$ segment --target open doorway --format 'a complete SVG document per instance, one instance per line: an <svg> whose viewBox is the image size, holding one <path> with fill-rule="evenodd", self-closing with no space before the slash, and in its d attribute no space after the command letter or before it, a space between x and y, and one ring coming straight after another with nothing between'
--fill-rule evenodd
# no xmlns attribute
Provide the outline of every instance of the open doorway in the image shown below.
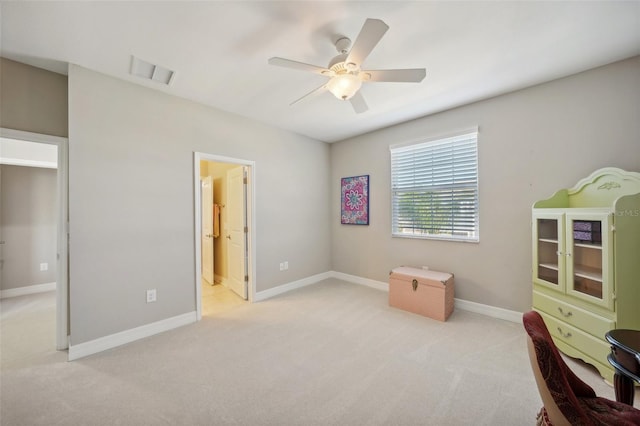
<svg viewBox="0 0 640 426"><path fill-rule="evenodd" d="M194 161L195 194L196 232L196 290L198 319L234 308L253 299L254 289L254 281L253 274L255 258L253 250L253 225L255 217L253 213L253 162L206 154L196 153Z"/></svg>
<svg viewBox="0 0 640 426"><path fill-rule="evenodd" d="M55 342L55 348L59 350L67 349L69 329L68 318L68 266L67 201L68 197L67 170L67 139L59 137L1 128L0 139L2 146L2 166L5 173L3 183L3 198L11 196L11 200L3 200L3 215L0 230L0 257L2 261L0 276L0 285L3 297L29 298L31 294L43 307L50 303L54 305L51 316L45 318L52 323L44 337L44 342ZM47 293L52 295L51 300L37 296ZM36 342L22 339L31 344L30 348L37 348ZM20 308L19 302L11 305ZM48 201L47 207L40 205ZM31 306L28 302L21 306ZM33 328L43 331L42 327Z"/></svg>

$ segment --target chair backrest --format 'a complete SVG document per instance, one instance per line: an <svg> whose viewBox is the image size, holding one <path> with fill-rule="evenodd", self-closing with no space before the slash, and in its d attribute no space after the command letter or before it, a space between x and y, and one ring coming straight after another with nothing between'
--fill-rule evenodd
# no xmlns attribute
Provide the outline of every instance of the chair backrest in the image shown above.
<svg viewBox="0 0 640 426"><path fill-rule="evenodd" d="M537 386L545 409L550 422L554 426L571 426L571 424L562 413L553 398L548 388L547 387L538 364L532 339L528 336L527 343L528 351L532 369Z"/></svg>
<svg viewBox="0 0 640 426"><path fill-rule="evenodd" d="M533 372L539 392L550 421L554 426L573 425L577 424L584 425L593 425L592 421L582 408L578 402L578 397L597 397L592 388L576 376L568 367L560 355L539 312L531 311L523 314L523 323L528 335L528 350Z"/></svg>

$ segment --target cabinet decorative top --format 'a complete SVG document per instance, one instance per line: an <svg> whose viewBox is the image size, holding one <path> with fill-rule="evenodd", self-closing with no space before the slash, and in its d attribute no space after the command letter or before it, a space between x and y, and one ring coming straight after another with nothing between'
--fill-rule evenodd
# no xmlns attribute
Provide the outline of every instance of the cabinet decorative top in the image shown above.
<svg viewBox="0 0 640 426"><path fill-rule="evenodd" d="M640 173L634 172L630 172L617 168L609 167L597 170L587 177L580 180L574 187L558 191L550 198L534 203L534 208L562 208L585 207L609 207L614 206L619 198L630 195L640 194Z"/></svg>

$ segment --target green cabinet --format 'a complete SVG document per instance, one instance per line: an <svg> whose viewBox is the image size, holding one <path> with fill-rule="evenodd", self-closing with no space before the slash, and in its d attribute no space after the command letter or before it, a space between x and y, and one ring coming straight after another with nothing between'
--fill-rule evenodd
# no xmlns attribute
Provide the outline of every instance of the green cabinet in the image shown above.
<svg viewBox="0 0 640 426"><path fill-rule="evenodd" d="M614 168L605 168L595 172L572 188L560 190L549 199L536 202L532 210L533 294L533 308L541 313L559 349L569 356L582 359L596 367L605 379L612 381L613 369L605 359L610 349L603 336L609 329L620 328L640 329L640 173L627 172Z"/></svg>

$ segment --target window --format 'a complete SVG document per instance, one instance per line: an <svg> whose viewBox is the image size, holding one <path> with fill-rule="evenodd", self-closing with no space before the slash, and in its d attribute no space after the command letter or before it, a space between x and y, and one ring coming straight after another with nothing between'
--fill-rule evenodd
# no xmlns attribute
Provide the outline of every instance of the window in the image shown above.
<svg viewBox="0 0 640 426"><path fill-rule="evenodd" d="M392 220L392 234L397 237L428 238L469 241L479 241L478 199L477 131L450 137L400 146L391 146Z"/></svg>

